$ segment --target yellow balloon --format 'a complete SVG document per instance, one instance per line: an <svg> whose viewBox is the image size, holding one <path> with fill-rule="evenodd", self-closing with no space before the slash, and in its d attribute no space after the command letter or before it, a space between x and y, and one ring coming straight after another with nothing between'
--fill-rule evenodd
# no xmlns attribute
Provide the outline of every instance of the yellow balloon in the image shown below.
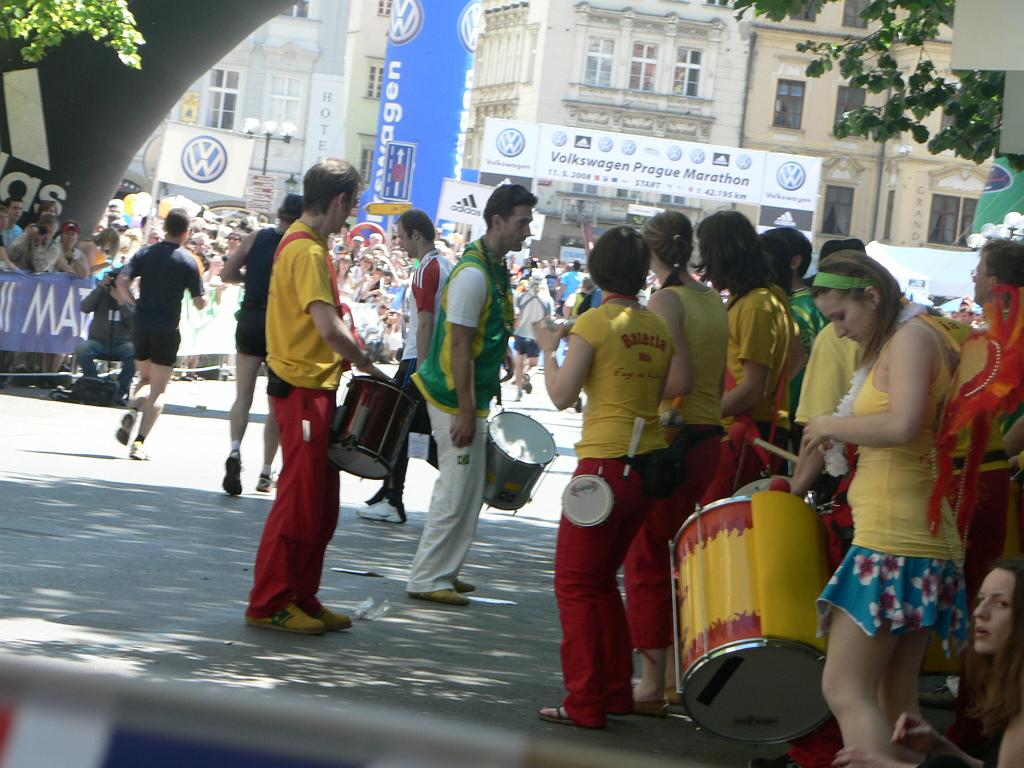
<svg viewBox="0 0 1024 768"><path fill-rule="evenodd" d="M135 207L137 195L133 194L128 194L123 200L125 213L130 216L136 214Z"/></svg>

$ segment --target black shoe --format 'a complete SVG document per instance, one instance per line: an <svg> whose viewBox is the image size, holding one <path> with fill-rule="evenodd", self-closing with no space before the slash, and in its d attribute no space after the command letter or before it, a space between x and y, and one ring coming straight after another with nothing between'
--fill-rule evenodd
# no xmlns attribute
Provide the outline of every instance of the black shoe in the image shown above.
<svg viewBox="0 0 1024 768"><path fill-rule="evenodd" d="M788 754L784 754L774 758L755 758L749 761L748 768L801 768L800 764L790 758Z"/></svg>
<svg viewBox="0 0 1024 768"><path fill-rule="evenodd" d="M365 502L368 506L376 504L387 499L387 493L386 489L383 485L372 497Z"/></svg>
<svg viewBox="0 0 1024 768"><path fill-rule="evenodd" d="M225 463L225 474L222 486L225 492L232 496L239 496L242 492L242 487L240 475L241 467L240 457L239 453L233 451L229 455Z"/></svg>

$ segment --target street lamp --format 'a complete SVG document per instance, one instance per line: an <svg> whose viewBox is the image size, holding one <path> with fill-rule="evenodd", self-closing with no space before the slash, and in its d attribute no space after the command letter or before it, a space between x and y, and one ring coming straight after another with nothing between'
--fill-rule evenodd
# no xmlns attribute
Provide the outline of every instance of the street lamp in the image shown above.
<svg viewBox="0 0 1024 768"><path fill-rule="evenodd" d="M285 181L285 185L287 192L291 193L295 191L299 185L299 181L295 175L293 171Z"/></svg>
<svg viewBox="0 0 1024 768"><path fill-rule="evenodd" d="M245 120L243 126L244 133L250 138L254 138L258 135L263 135L265 143L262 168L262 174L266 176L270 142L275 139L289 144L297 129L294 124L286 121L280 124L273 120L266 120L261 123L259 119L250 117Z"/></svg>

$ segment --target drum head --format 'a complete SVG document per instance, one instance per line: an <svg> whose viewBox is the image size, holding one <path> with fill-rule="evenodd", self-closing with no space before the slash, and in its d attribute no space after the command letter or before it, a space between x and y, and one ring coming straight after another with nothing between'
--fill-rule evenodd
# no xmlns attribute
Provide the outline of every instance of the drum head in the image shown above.
<svg viewBox="0 0 1024 768"><path fill-rule="evenodd" d="M715 734L734 740L749 743L785 742L810 732L819 726L828 715L828 708L821 691L823 657L818 651L798 642L767 639L720 647L690 666L683 679L683 698L688 711L695 722Z"/></svg>
<svg viewBox="0 0 1024 768"><path fill-rule="evenodd" d="M584 527L599 525L607 519L614 503L614 495L608 483L600 475L582 474L573 477L566 486L562 494L563 513L572 523Z"/></svg>
<svg viewBox="0 0 1024 768"><path fill-rule="evenodd" d="M553 437L541 424L524 414L508 411L496 415L488 422L488 436L495 446L512 459L521 463L545 466L555 457L556 447Z"/></svg>

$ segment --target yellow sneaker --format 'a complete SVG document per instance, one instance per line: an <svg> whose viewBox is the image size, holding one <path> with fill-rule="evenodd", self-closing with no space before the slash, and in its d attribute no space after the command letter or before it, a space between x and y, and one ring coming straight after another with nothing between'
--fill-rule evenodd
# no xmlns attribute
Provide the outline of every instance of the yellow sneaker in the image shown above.
<svg viewBox="0 0 1024 768"><path fill-rule="evenodd" d="M254 617L246 615L246 623L252 627L282 631L308 635L323 635L327 628L325 622L310 616L294 603L289 603L285 608L269 617Z"/></svg>
<svg viewBox="0 0 1024 768"><path fill-rule="evenodd" d="M407 594L412 598L424 600L451 605L462 606L469 606L470 600L457 592L453 589L442 589L428 592L408 592Z"/></svg>
<svg viewBox="0 0 1024 768"><path fill-rule="evenodd" d="M313 618L323 623L327 631L341 631L349 629L352 625L351 619L347 616L343 614L333 612L325 607L321 607L321 609Z"/></svg>

